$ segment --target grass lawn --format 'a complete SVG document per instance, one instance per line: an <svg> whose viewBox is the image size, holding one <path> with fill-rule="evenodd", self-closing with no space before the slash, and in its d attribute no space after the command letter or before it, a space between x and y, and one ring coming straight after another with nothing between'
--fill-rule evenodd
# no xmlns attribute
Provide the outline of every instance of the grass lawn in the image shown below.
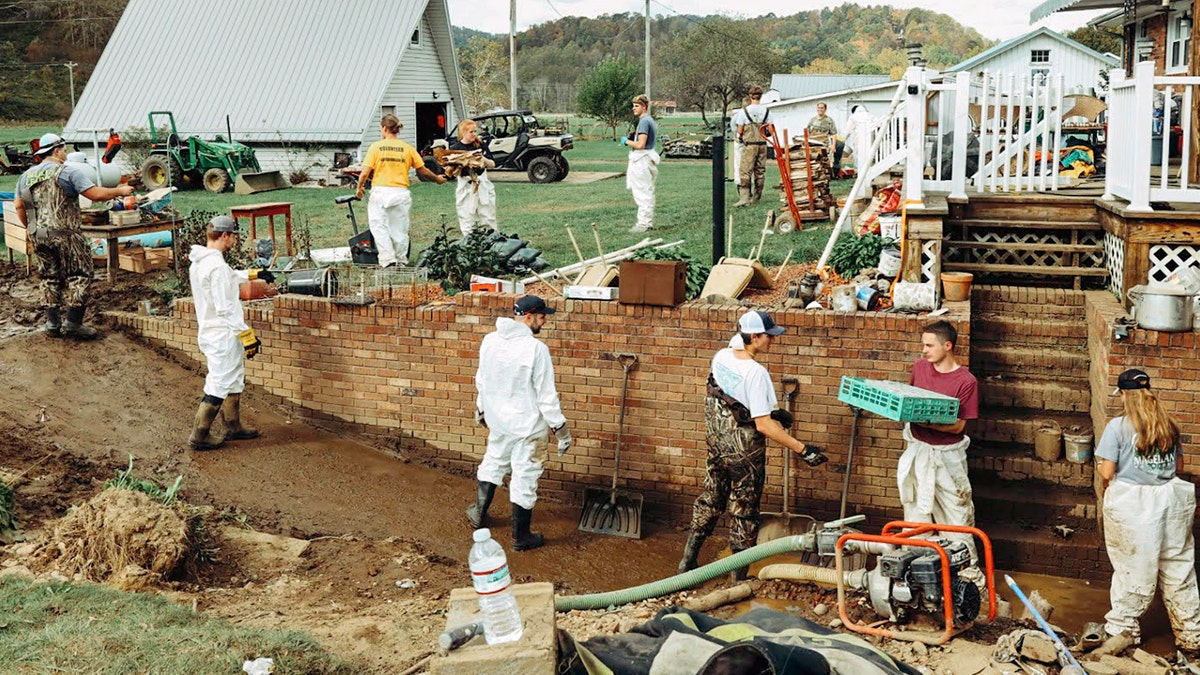
<svg viewBox="0 0 1200 675"><path fill-rule="evenodd" d="M570 225L586 257L597 255L589 225L596 223L606 253L638 242L644 235L627 232L635 222L636 208L622 176L581 185L497 182L496 187L500 230L527 239L556 267L578 260L563 227ZM664 159L658 170L655 228L651 234L668 242L684 239L683 250L702 261L711 259L712 223L711 163L706 160ZM184 214L196 209L223 211L234 205L284 201L291 202L294 224L308 224L314 247L344 246L351 233L346 207L334 204L334 197L349 193L349 188L291 188L257 195L210 194L201 190L175 193L175 204ZM412 230L414 255L428 246L443 221L457 231L453 182L442 186L421 182L413 187ZM733 255L745 257L757 242L768 209L780 209L777 165L769 160L763 201L755 207L733 209L737 196L733 182L725 182L727 211L734 216ZM792 261L816 260L830 232L829 222L809 222L804 231L787 235L768 235L762 258L767 265L780 263L792 247L797 248ZM611 140L581 140L566 155L573 171L624 172L627 150ZM701 132L699 115L678 115L660 121L660 134ZM568 118L570 131L591 137L607 135L607 129L587 118ZM33 137L51 127L0 127L0 140L8 134L15 138ZM366 203L354 204L360 230L366 227ZM11 191L16 181L14 176L0 176L0 191ZM850 180L834 184L834 192L842 196L849 191Z"/></svg>
<svg viewBox="0 0 1200 675"><path fill-rule="evenodd" d="M265 657L273 658L278 673L353 673L354 669L325 652L310 636L296 632L244 628L198 614L155 595L120 592L103 586L84 584L36 584L21 580L10 579L0 582L0 660L6 672L64 672L100 675L135 673L161 673L220 674L240 672L244 660Z"/></svg>

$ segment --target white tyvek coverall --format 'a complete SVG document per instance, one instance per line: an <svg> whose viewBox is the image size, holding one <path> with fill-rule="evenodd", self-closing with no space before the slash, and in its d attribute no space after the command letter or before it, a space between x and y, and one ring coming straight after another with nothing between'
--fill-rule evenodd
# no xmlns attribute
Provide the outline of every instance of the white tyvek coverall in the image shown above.
<svg viewBox="0 0 1200 675"><path fill-rule="evenodd" d="M368 203L369 228L374 237L379 256L379 265L384 266L395 263L407 266L408 260L411 196L409 189L405 187L382 187L372 187Z"/></svg>
<svg viewBox="0 0 1200 675"><path fill-rule="evenodd" d="M644 230L652 227L655 204L655 183L658 171L658 164L662 160L655 149L644 149L642 150L631 150L629 154L626 181L626 188L632 191L637 208L637 227Z"/></svg>
<svg viewBox="0 0 1200 675"><path fill-rule="evenodd" d="M244 391L244 365L245 351L237 334L249 328L245 320L239 294L239 283L248 280L248 273L231 269L220 251L193 244L189 254L190 263L189 274L198 326L197 343L207 362L207 372L204 388L204 394L222 399Z"/></svg>
<svg viewBox="0 0 1200 675"><path fill-rule="evenodd" d="M970 438L964 436L962 441L949 445L932 445L916 439L911 433L910 426L906 423L903 434L907 446L899 461L898 472L898 484L905 521L968 526L975 526L975 516L971 486L969 481L966 451L970 444ZM972 535L957 533L942 533L941 537L965 541L970 549L973 564L979 561Z"/></svg>
<svg viewBox="0 0 1200 675"><path fill-rule="evenodd" d="M860 172L866 171L869 167L870 161L870 151L873 141L873 131L877 123L877 118L863 107L859 105L850 117L846 130L846 143L852 146L856 170Z"/></svg>
<svg viewBox="0 0 1200 675"><path fill-rule="evenodd" d="M503 317L496 320L496 330L485 337L480 348L480 361L475 380L477 391L477 407L483 410L489 433L486 452L477 472L477 480L500 485L511 467L510 500L525 509L533 509L536 502L537 482L542 472L542 457L547 444L548 430L566 424L554 382L554 372L549 351L545 344L536 338L528 326L511 318Z"/></svg>
<svg viewBox="0 0 1200 675"><path fill-rule="evenodd" d="M1195 570L1195 543L1192 529L1196 505L1194 484L1177 477L1162 485L1137 485L1118 479L1111 482L1104 495L1103 506L1105 543L1114 572L1110 586L1111 609L1106 615L1106 633L1115 636L1126 630L1135 637L1140 637L1139 619L1151 604L1157 585L1161 590L1179 648L1200 649L1200 597Z"/></svg>
<svg viewBox="0 0 1200 675"><path fill-rule="evenodd" d="M496 194L494 185L490 180L485 170L472 178L461 174L457 177L456 194L456 208L461 232L464 236L469 235L476 227L485 227L491 230L497 230Z"/></svg>

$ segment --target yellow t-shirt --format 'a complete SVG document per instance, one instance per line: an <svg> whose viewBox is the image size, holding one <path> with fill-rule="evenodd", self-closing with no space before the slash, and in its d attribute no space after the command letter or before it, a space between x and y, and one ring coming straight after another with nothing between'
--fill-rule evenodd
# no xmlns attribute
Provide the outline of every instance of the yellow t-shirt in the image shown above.
<svg viewBox="0 0 1200 675"><path fill-rule="evenodd" d="M410 169L424 167L423 161L413 146L399 139L384 139L373 143L369 148L363 166L374 170L371 178L373 186L384 187L410 187L409 176Z"/></svg>

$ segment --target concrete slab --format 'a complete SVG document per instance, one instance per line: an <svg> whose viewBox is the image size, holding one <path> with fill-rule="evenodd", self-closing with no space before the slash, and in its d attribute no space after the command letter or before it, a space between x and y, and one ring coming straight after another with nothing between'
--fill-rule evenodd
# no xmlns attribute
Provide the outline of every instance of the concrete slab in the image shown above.
<svg viewBox="0 0 1200 675"><path fill-rule="evenodd" d="M621 177L625 175L623 171L614 172L584 171L571 170L565 178L556 184L578 185L592 183L603 180ZM529 183L528 175L524 172L510 171L489 171L488 176L495 183ZM549 187L557 183L548 183Z"/></svg>
<svg viewBox="0 0 1200 675"><path fill-rule="evenodd" d="M523 635L519 641L489 646L481 636L445 656L432 659L429 672L435 675L554 675L556 658L554 595L553 585L549 583L515 584L512 591L517 600L523 624ZM473 588L459 588L451 591L446 629L469 623L478 612L478 602Z"/></svg>

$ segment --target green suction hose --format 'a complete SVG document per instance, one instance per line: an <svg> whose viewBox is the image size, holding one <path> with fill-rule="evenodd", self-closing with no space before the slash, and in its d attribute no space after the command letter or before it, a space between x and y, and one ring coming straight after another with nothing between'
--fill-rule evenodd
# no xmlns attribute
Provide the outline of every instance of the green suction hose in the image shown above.
<svg viewBox="0 0 1200 675"><path fill-rule="evenodd" d="M661 580L622 590L576 596L556 596L555 601L555 611L585 610L600 609L632 603L681 591L755 562L774 556L788 553L813 550L813 534L803 534L784 537L758 545L696 569Z"/></svg>

